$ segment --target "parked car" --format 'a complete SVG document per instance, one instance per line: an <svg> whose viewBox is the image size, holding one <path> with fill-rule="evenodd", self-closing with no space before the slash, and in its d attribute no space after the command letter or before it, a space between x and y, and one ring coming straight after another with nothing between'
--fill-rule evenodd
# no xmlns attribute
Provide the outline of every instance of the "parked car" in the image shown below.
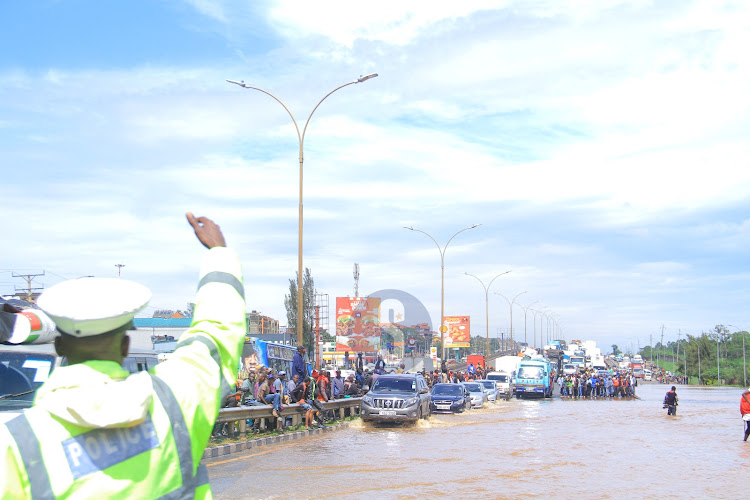
<svg viewBox="0 0 750 500"><path fill-rule="evenodd" d="M430 395L427 383L421 374L385 374L379 376L369 391L362 398L360 416L364 422L415 422L422 418L427 418L431 413Z"/></svg>
<svg viewBox="0 0 750 500"><path fill-rule="evenodd" d="M495 381L489 380L477 380L476 382L482 385L487 395L488 401L493 403L497 403L498 391Z"/></svg>
<svg viewBox="0 0 750 500"><path fill-rule="evenodd" d="M463 385L469 393L471 401L471 406L474 408L481 408L488 399L487 395L484 390L482 385L476 382L465 382L461 385Z"/></svg>
<svg viewBox="0 0 750 500"><path fill-rule="evenodd" d="M440 383L433 386L430 398L430 406L432 412L444 412L459 413L471 408L471 399L468 392L462 384Z"/></svg>

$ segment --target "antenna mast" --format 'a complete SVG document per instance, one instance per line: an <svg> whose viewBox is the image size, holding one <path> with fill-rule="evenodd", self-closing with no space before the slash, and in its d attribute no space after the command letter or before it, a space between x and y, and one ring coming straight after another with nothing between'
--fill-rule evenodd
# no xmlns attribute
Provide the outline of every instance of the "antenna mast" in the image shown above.
<svg viewBox="0 0 750 500"><path fill-rule="evenodd" d="M360 275L359 270L359 264L355 262L354 266L354 270L353 274L354 278L354 297L359 297L359 279Z"/></svg>

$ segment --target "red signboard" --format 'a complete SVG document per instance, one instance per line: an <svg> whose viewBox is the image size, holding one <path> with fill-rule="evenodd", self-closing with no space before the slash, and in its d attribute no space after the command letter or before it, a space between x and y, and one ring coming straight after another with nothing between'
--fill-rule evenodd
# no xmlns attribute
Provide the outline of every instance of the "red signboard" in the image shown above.
<svg viewBox="0 0 750 500"><path fill-rule="evenodd" d="M344 337L344 343L349 346L350 350L356 352L377 352L380 348L380 335L379 318L380 298L336 297L336 337Z"/></svg>
<svg viewBox="0 0 750 500"><path fill-rule="evenodd" d="M445 333L446 341L446 348L453 348L457 347L466 348L470 347L470 316L445 316L443 319L443 324L447 326L447 333Z"/></svg>

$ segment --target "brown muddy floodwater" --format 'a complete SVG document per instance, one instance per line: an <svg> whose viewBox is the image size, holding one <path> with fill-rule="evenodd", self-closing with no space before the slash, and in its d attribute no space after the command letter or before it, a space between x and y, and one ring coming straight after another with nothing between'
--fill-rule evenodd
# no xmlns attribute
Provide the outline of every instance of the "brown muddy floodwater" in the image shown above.
<svg viewBox="0 0 750 500"><path fill-rule="evenodd" d="M458 415L436 415L414 427L386 427L356 422L346 429L207 461L214 497L224 499L349 499L372 498L424 499L581 498L586 499L652 497L661 499L680 498L718 498L737 499L750 497L750 442L742 442L743 426L739 411L740 388L677 387L680 402L677 417L668 417L661 404L668 386L648 382L638 387L639 400L561 400L557 395L551 400L518 400L504 401Z"/></svg>

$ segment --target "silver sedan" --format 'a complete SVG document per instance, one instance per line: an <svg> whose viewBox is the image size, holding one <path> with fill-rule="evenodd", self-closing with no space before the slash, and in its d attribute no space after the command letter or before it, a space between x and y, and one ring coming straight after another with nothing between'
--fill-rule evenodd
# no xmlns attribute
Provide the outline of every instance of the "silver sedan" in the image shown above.
<svg viewBox="0 0 750 500"><path fill-rule="evenodd" d="M498 395L498 391L497 386L495 381L491 380L477 380L476 382L482 385L484 390L487 395L488 402L496 403Z"/></svg>

